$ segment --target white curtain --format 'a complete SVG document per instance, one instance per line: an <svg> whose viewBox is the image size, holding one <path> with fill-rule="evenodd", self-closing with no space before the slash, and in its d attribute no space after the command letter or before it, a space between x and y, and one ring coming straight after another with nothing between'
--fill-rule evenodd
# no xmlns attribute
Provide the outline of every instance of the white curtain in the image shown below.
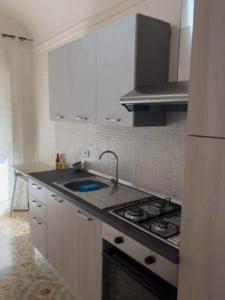
<svg viewBox="0 0 225 300"><path fill-rule="evenodd" d="M22 163L26 161L32 160L31 155L32 155L33 145L32 141L30 140L33 135L32 129L32 122L29 122L29 117L32 121L31 110L32 112L32 55L30 42L23 42L17 39L4 38L0 37L0 215L6 213L10 205L10 191L12 188L13 177L8 166L13 163Z"/></svg>
<svg viewBox="0 0 225 300"><path fill-rule="evenodd" d="M9 157L11 140L11 101L10 80L9 66L5 54L5 50L3 46L2 39L0 39L0 164L4 163L8 158Z"/></svg>

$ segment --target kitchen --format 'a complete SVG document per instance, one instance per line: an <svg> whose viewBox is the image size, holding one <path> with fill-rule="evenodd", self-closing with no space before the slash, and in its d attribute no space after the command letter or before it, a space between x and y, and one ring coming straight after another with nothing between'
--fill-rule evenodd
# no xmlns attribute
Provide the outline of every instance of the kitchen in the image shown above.
<svg viewBox="0 0 225 300"><path fill-rule="evenodd" d="M221 264L223 249L223 186L221 182L223 178L223 109L221 104L224 95L223 82L223 12L224 4L218 0L214 5L211 1L172 0L168 1L111 1L107 4L101 1L72 4L71 12L60 3L55 18L43 11L43 7L37 7L37 16L32 20L28 16L29 6L26 0L22 8L2 0L0 4L3 20L9 15L30 26L31 34L27 31L21 31L9 20L3 24L2 38L13 43L21 43L30 49L23 57L27 67L25 90L29 95L22 104L25 108L19 123L12 122L12 157L8 157L14 173L15 183L11 172L9 182L12 193L10 216L3 216L0 225L2 270L0 270L0 284L2 288L2 299L80 299L84 300L129 299L223 299L223 269ZM22 209L29 207L29 214L17 211L24 202ZM17 226L21 228L22 236L15 236ZM29 276L29 285L20 282L22 276L27 281ZM24 268L29 274L15 273ZM216 204L220 209L210 213ZM16 262L14 268L11 262L15 257ZM46 21L40 24L40 15ZM77 19L72 14L72 7L76 13ZM27 56L33 63L28 66ZM18 134L24 131L23 140ZM30 256L26 262L27 248ZM61 170L54 170L60 164ZM211 105L213 97L216 105ZM207 263L212 256L212 263Z"/></svg>

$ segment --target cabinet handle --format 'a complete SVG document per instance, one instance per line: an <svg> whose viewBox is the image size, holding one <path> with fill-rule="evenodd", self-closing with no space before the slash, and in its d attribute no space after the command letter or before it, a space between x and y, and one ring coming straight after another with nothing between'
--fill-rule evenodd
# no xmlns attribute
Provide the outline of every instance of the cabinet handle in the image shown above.
<svg viewBox="0 0 225 300"><path fill-rule="evenodd" d="M88 117L82 116L78 116L73 119L77 120L88 120Z"/></svg>
<svg viewBox="0 0 225 300"><path fill-rule="evenodd" d="M64 202L64 200L60 199L58 199L56 195L52 194L51 197L55 200L60 203Z"/></svg>
<svg viewBox="0 0 225 300"><path fill-rule="evenodd" d="M105 121L110 122L119 122L122 120L119 118L111 118L107 117L106 119L105 117Z"/></svg>
<svg viewBox="0 0 225 300"><path fill-rule="evenodd" d="M65 119L64 118L64 116L62 115L57 115L59 116L54 116L54 119L59 120Z"/></svg>
<svg viewBox="0 0 225 300"><path fill-rule="evenodd" d="M37 186L36 183L32 183L33 188L39 190L43 189L42 188L41 186Z"/></svg>
<svg viewBox="0 0 225 300"><path fill-rule="evenodd" d="M41 225L43 224L34 217L32 219L34 223L36 223L37 225Z"/></svg>
<svg viewBox="0 0 225 300"><path fill-rule="evenodd" d="M87 221L92 221L92 218L84 215L82 212L83 211L78 210L77 213L77 215L81 217Z"/></svg>
<svg viewBox="0 0 225 300"><path fill-rule="evenodd" d="M37 207L42 207L42 204L41 206L40 202L35 201L37 200L32 200L33 205L35 205Z"/></svg>
<svg viewBox="0 0 225 300"><path fill-rule="evenodd" d="M33 186L33 188L37 190L41 190L43 188L39 186Z"/></svg>

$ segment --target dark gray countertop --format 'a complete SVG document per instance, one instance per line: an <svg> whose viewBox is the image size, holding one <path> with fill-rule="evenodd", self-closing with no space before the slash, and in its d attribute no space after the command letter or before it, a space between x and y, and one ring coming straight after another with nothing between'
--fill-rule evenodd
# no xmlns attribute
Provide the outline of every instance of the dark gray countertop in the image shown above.
<svg viewBox="0 0 225 300"><path fill-rule="evenodd" d="M175 263L179 263L179 250L146 233L131 225L123 221L108 213L107 209L100 209L94 206L82 199L62 189L54 184L54 182L85 177L93 175L85 171L75 171L72 169L66 169L64 170L55 170L29 174L30 178L37 181L44 186L49 189L56 193L85 210L94 216L95 216L104 222L114 227L149 248L157 252L166 258Z"/></svg>

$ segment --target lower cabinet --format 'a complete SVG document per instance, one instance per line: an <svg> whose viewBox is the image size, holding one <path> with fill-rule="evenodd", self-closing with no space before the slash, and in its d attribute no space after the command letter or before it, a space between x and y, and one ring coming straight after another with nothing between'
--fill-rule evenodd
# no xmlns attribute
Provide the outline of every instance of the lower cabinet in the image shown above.
<svg viewBox="0 0 225 300"><path fill-rule="evenodd" d="M29 216L30 220L30 239L34 246L45 256L46 256L46 224L41 219L31 212L30 212Z"/></svg>
<svg viewBox="0 0 225 300"><path fill-rule="evenodd" d="M102 222L90 216L83 212L78 210L78 222L80 230L79 231L79 260L80 264L79 281L80 281L79 286L80 296L82 300L101 300L101 292L102 284L101 286L102 276ZM75 244L74 247L78 247Z"/></svg>
<svg viewBox="0 0 225 300"><path fill-rule="evenodd" d="M81 210L73 204L49 191L47 191L47 245L47 258L50 263L55 269L78 298L80 300L101 300L101 288L102 260L101 256L102 244L102 222Z"/></svg>
<svg viewBox="0 0 225 300"><path fill-rule="evenodd" d="M29 181L29 204L30 212L29 210L30 232L30 239L34 246L46 257L46 251L47 253L46 244L46 232L47 228L46 223L46 216L45 193L45 188L39 184L33 181Z"/></svg>

